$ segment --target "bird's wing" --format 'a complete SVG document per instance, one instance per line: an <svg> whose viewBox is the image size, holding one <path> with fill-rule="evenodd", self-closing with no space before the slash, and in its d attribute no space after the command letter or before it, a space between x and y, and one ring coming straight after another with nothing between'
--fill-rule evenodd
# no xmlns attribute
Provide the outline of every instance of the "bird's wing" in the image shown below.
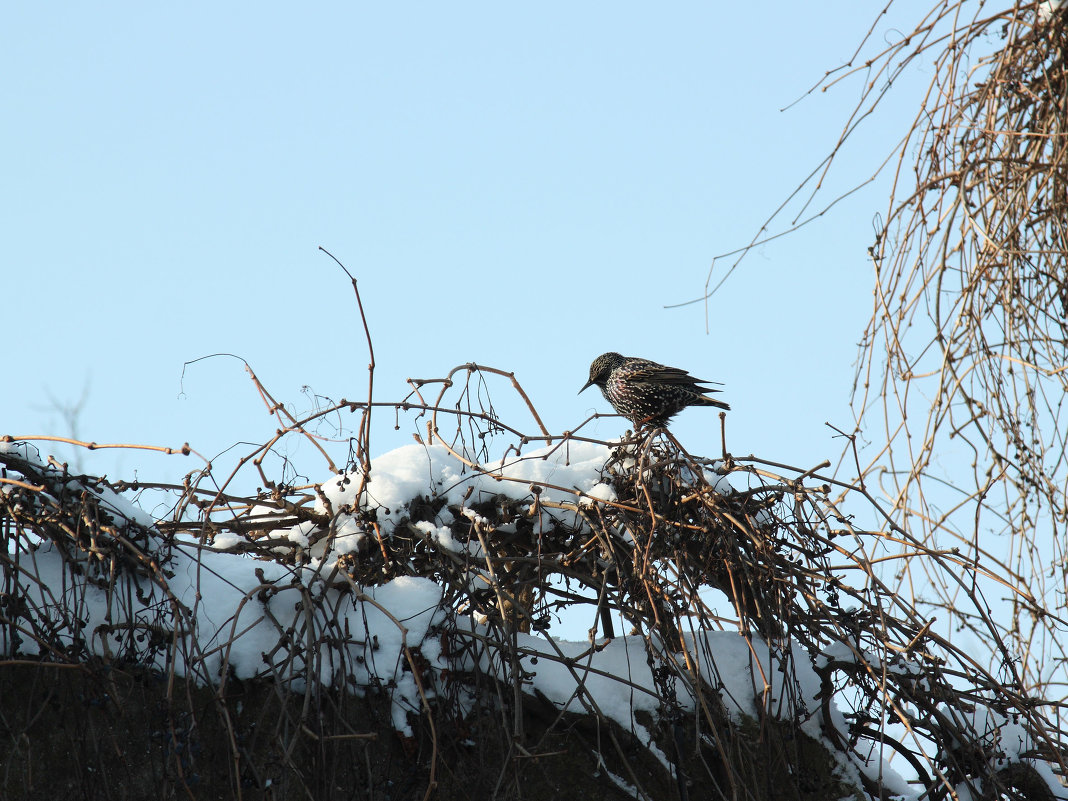
<svg viewBox="0 0 1068 801"><path fill-rule="evenodd" d="M633 380L646 382L682 386L700 392L719 392L723 390L701 386L704 384L717 382L707 382L696 378L684 370L648 361L642 361L634 365Z"/></svg>

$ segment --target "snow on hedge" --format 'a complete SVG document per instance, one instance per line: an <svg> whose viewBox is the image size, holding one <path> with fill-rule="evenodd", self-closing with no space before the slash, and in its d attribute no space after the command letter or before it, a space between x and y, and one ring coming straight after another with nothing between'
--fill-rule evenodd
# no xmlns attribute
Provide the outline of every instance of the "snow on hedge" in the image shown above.
<svg viewBox="0 0 1068 801"><path fill-rule="evenodd" d="M243 543L237 535L215 536L213 549L183 538L164 539L141 509L107 487L74 487L92 493L116 519L147 528L159 544L157 577L131 574L113 578L115 585L94 574L91 555L82 567L86 582L71 573L71 555L54 540L10 543L25 568L18 589L38 618L15 629L0 626L0 653L49 656L36 631L57 633L73 654L132 658L151 667L213 683L236 678L269 677L301 687L309 680L359 693L388 691L396 729L410 734L409 713L419 714L437 690L435 677L480 669L507 681L507 659L491 658L491 649L482 649L476 666L469 655L454 657L447 638L489 634L486 622L443 607L443 588L428 578L403 576L375 586L358 587L340 574L338 556L358 554L357 542L368 535L352 514L340 514L330 545L299 567L220 549ZM502 494L510 498L577 503L614 500L614 492L602 474L611 450L602 445L574 442L492 464L489 473L473 471L441 446L409 445L374 459L362 506L377 509L377 522L386 537L406 516L407 503L418 497L445 498L437 519L414 524L442 551L457 554L478 544L458 542L452 535L450 505L466 516L478 517L470 505ZM667 762L635 714L661 712L663 695L650 664L650 651L659 647L641 635L591 642L565 642L543 632L515 634L526 690L573 712L599 712L633 732ZM805 649L772 647L755 637L722 631L704 631L684 636L693 670L717 691L734 719L759 718L758 708L798 722L808 735L823 741L823 708L806 709L806 703L820 695L820 679ZM851 782L860 769L903 797L916 794L877 754L868 765L840 761L843 779ZM334 510L355 502L360 476L347 474L327 481L321 489ZM314 527L304 522L280 535L295 545L305 545ZM675 687L681 709L693 711L696 701L688 686ZM1031 744L1013 727L1009 751L1022 753ZM821 659L850 658L851 649L837 643ZM849 728L833 704L829 710L837 731ZM683 660L682 655L657 652L657 658ZM132 608L116 600L136 599Z"/></svg>

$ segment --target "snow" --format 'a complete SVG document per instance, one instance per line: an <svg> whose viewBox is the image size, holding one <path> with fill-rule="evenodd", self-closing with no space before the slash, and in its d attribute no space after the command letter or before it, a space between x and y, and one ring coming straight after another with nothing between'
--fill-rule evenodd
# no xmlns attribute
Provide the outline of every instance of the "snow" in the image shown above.
<svg viewBox="0 0 1068 801"><path fill-rule="evenodd" d="M1040 23L1047 23L1056 15L1063 5L1064 0L1042 0L1038 8L1038 19Z"/></svg>
<svg viewBox="0 0 1068 801"><path fill-rule="evenodd" d="M217 533L213 538L212 543L213 547L220 550L224 550L233 548L246 540L233 532L224 532Z"/></svg>
<svg viewBox="0 0 1068 801"><path fill-rule="evenodd" d="M581 503L586 506L593 505L594 500L613 502L617 500L617 494L610 484L599 482L588 490L587 494L582 498Z"/></svg>
<svg viewBox="0 0 1068 801"><path fill-rule="evenodd" d="M361 541L368 536L353 518L348 518L341 522L337 527L335 538L332 544L334 550L337 555L344 555L357 552ZM314 531L314 525L310 522L305 522L291 529L287 535L291 541L295 538L302 538L307 542L308 535ZM330 543L323 539L321 549L315 550L315 555L321 557Z"/></svg>
<svg viewBox="0 0 1068 801"><path fill-rule="evenodd" d="M294 527L287 532L286 538L291 542L301 547L306 547L310 544L308 535L314 530L314 525L309 522Z"/></svg>
<svg viewBox="0 0 1068 801"><path fill-rule="evenodd" d="M321 485L328 506L320 498L314 509L320 513L339 513L335 536L311 548L311 555L325 565L333 564L339 556L358 553L361 540L372 534L388 537L408 515L408 502L423 496L444 503L435 521L414 521L413 526L439 548L452 553L480 554L478 542L468 544L457 541L448 525L454 521L448 506L459 507L459 513L479 526L488 523L472 506L500 496L515 500L575 503L577 492L601 500L614 500L614 489L601 478L604 465L611 450L602 444L569 441L487 463L475 471L442 445L409 444L373 459L367 477L358 471L338 475ZM303 523L279 535L306 546L312 525ZM378 533L359 522L353 508L359 496L360 510L375 510Z"/></svg>
<svg viewBox="0 0 1068 801"><path fill-rule="evenodd" d="M603 763L597 769L602 773L608 777L613 783L623 791L635 799L639 799L643 797L636 787L628 782L620 776L609 770Z"/></svg>
<svg viewBox="0 0 1068 801"><path fill-rule="evenodd" d="M464 503L477 504L501 495L515 500L534 499L534 495L555 502L574 502L573 490L588 492L601 485L597 492L603 494L612 491L602 484L601 472L610 452L605 445L570 441L566 446L547 446L519 456L512 456L486 464L477 472L456 457L444 446L415 444L404 446L374 459L365 483L360 472L341 474L323 484L323 493L335 513L343 507L352 508L362 487L361 509L377 509L377 521L384 535L389 535L407 514L407 502L419 497L431 497L462 508L461 513L474 521L478 520L476 512ZM315 511L328 512L326 506L319 500Z"/></svg>
<svg viewBox="0 0 1068 801"><path fill-rule="evenodd" d="M31 451L32 446L28 442L18 441L6 441L0 440L0 454L14 454L22 458L33 459L34 457Z"/></svg>
<svg viewBox="0 0 1068 801"><path fill-rule="evenodd" d="M455 553L459 553L465 550L464 545L456 541L450 528L446 526L438 526L427 521L419 521L414 524L417 530L421 531L425 534L440 547L444 549Z"/></svg>
<svg viewBox="0 0 1068 801"><path fill-rule="evenodd" d="M91 490L97 496L103 508L116 513L144 527L152 527L155 522L152 516L126 498L105 486L102 485ZM75 482L73 486L89 489L79 482Z"/></svg>

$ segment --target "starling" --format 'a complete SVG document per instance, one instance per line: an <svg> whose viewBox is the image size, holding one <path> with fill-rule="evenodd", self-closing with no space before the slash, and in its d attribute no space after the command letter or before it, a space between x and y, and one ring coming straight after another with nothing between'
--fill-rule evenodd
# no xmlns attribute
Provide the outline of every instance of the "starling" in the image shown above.
<svg viewBox="0 0 1068 801"><path fill-rule="evenodd" d="M712 406L726 410L730 410L730 405L703 394L720 391L703 386L701 381L685 371L640 358L625 357L613 351L597 357L591 365L588 382L581 388L580 393L592 385L597 385L616 412L628 418L637 427L648 425L654 427L664 426L675 415L688 406Z"/></svg>

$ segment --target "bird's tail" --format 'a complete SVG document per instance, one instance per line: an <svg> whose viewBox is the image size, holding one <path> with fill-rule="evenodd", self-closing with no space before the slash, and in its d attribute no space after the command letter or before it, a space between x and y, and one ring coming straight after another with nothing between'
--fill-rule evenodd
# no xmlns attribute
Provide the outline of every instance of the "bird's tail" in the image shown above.
<svg viewBox="0 0 1068 801"><path fill-rule="evenodd" d="M728 411L732 408L726 403L704 395L700 395L699 397L701 405L707 405L716 407Z"/></svg>

